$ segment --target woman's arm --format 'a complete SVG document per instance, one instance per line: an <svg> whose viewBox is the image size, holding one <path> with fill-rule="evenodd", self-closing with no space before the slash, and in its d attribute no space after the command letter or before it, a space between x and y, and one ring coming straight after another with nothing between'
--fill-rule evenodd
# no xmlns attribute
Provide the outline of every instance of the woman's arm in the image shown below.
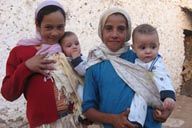
<svg viewBox="0 0 192 128"><path fill-rule="evenodd" d="M127 119L128 113L129 115L130 110L128 109L125 111L119 114L112 114L104 113L100 112L94 108L91 108L87 110L84 114L87 118L95 122L103 123L107 124L111 124L116 128L136 128L138 127L134 124L130 123Z"/></svg>

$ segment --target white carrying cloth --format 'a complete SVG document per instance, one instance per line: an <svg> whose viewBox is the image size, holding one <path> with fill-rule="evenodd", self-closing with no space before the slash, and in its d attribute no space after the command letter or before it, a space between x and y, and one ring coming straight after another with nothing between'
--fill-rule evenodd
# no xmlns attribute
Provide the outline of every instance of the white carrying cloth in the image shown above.
<svg viewBox="0 0 192 128"><path fill-rule="evenodd" d="M165 90L169 90L175 92L173 84L169 76L169 74L163 61L161 56L159 55L155 58L156 59L148 63L145 63L138 59L135 60L135 64L136 64L144 68L149 71L153 72L154 76L153 74L153 81L157 87L159 91L160 92Z"/></svg>
<svg viewBox="0 0 192 128"><path fill-rule="evenodd" d="M148 105L154 107L158 106L162 106L162 103L160 99L160 95L158 90L154 83L152 82L152 78L153 74L145 69L141 67L127 61L118 57L121 55L124 51L125 53L125 47L124 47L117 52L116 53L112 52L110 54L110 50L102 43L101 45L91 50L89 54L88 59L87 68L97 63L101 62L105 60L109 60L113 66L115 70L122 80L124 80L131 88L145 99Z"/></svg>

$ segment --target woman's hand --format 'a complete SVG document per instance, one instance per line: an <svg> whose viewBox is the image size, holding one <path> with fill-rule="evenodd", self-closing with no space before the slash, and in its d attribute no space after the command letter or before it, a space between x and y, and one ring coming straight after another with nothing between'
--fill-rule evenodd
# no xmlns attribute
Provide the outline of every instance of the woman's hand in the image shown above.
<svg viewBox="0 0 192 128"><path fill-rule="evenodd" d="M128 115L130 111L128 108L126 111L125 111L119 114L114 114L104 113L100 112L94 108L90 108L84 113L83 113L88 119L93 121L96 122L107 124L111 124L112 125L116 128L135 128L139 127L137 125L132 123L128 121Z"/></svg>
<svg viewBox="0 0 192 128"><path fill-rule="evenodd" d="M137 128L138 126L137 125L132 123L128 121L128 115L130 111L130 109L127 109L127 110L116 116L116 118L113 124L115 128Z"/></svg>
<svg viewBox="0 0 192 128"><path fill-rule="evenodd" d="M46 59L45 58L47 54L43 54L41 55L36 55L32 57L25 62L25 64L30 70L34 72L44 74L42 75L48 76L48 73L44 71L47 70L54 70L54 67L50 65L53 63L55 63L55 62L54 60L50 60Z"/></svg>

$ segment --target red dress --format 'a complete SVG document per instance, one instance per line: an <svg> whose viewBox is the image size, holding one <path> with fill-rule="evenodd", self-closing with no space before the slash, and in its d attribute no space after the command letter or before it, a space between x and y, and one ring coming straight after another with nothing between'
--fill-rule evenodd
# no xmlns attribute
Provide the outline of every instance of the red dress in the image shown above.
<svg viewBox="0 0 192 128"><path fill-rule="evenodd" d="M23 93L27 101L27 117L31 128L42 125L43 124L53 122L57 120L58 118L56 103L54 93L54 84L51 80L47 80L47 82L44 81L44 76L40 74L36 73L34 73L29 69L25 66L25 61L33 56L34 56L37 51L37 49L33 46L18 46L14 48L13 48L8 58L6 68L6 75L4 79L3 80L3 84L1 90L1 92L4 98L10 101L13 101L20 97Z"/></svg>

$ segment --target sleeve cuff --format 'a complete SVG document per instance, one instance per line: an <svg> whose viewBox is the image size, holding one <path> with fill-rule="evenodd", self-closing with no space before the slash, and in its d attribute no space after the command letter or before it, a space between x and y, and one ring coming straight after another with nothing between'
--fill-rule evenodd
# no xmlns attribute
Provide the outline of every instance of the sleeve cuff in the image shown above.
<svg viewBox="0 0 192 128"><path fill-rule="evenodd" d="M80 56L76 58L71 61L72 66L75 67L79 65L83 60L82 60L81 56Z"/></svg>
<svg viewBox="0 0 192 128"><path fill-rule="evenodd" d="M93 108L98 109L95 105L91 104L84 104L83 102L82 107L82 113L86 112L89 108Z"/></svg>
<svg viewBox="0 0 192 128"><path fill-rule="evenodd" d="M176 95L174 91L166 90L162 91L160 93L161 100L164 101L166 97L167 98L168 97L174 99L176 102Z"/></svg>

